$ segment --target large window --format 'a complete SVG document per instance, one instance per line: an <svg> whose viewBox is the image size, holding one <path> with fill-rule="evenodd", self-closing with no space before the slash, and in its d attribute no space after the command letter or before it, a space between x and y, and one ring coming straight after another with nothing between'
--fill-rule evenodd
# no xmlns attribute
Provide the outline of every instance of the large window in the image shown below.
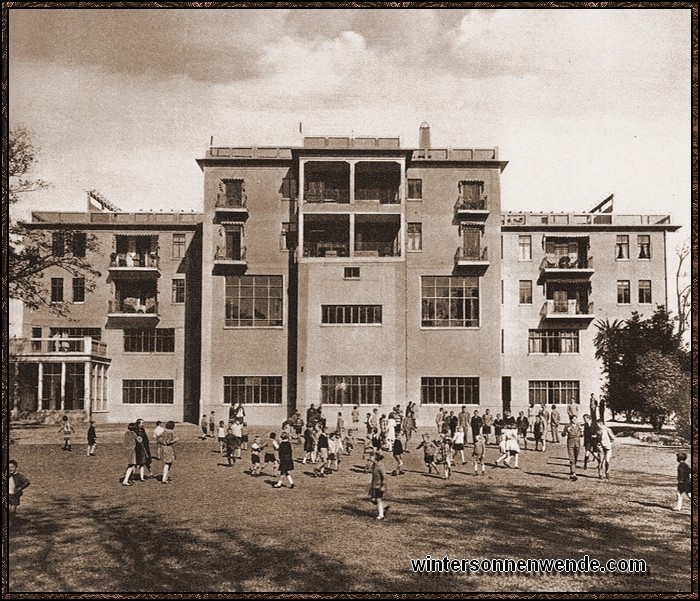
<svg viewBox="0 0 700 601"><path fill-rule="evenodd" d="M224 402L230 404L240 403L251 404L282 404L282 376L224 376Z"/></svg>
<svg viewBox="0 0 700 601"><path fill-rule="evenodd" d="M631 300L630 291L630 280L617 280L617 304L630 304Z"/></svg>
<svg viewBox="0 0 700 601"><path fill-rule="evenodd" d="M530 235L522 235L518 237L518 261L532 261L532 240Z"/></svg>
<svg viewBox="0 0 700 601"><path fill-rule="evenodd" d="M150 380L131 379L127 380L123 380L123 404L174 404L174 384L173 380L158 379Z"/></svg>
<svg viewBox="0 0 700 601"><path fill-rule="evenodd" d="M60 232L54 232L52 236L52 254L55 256L64 256L67 254L71 254L76 257L85 257L86 253L87 237L85 232Z"/></svg>
<svg viewBox="0 0 700 601"><path fill-rule="evenodd" d="M426 327L479 327L479 277L422 276L421 281L422 305L422 317L421 326Z"/></svg>
<svg viewBox="0 0 700 601"><path fill-rule="evenodd" d="M519 280L519 304L532 304L532 280Z"/></svg>
<svg viewBox="0 0 700 601"><path fill-rule="evenodd" d="M651 280L639 280L638 287L638 300L640 304L652 304L652 284Z"/></svg>
<svg viewBox="0 0 700 601"><path fill-rule="evenodd" d="M407 251L422 251L422 223L407 223Z"/></svg>
<svg viewBox="0 0 700 601"><path fill-rule="evenodd" d="M322 305L322 324L382 324L382 305Z"/></svg>
<svg viewBox="0 0 700 601"><path fill-rule="evenodd" d="M91 337L96 340L101 340L101 328L50 328L50 337L53 337L57 335L72 338L76 338ZM40 335L36 337L41 337Z"/></svg>
<svg viewBox="0 0 700 601"><path fill-rule="evenodd" d="M534 354L563 353L579 353L579 334L578 330L544 330L530 329L528 339L528 353Z"/></svg>
<svg viewBox="0 0 700 601"><path fill-rule="evenodd" d="M173 328L164 328L160 329L143 330L137 329L124 329L124 352L173 353L175 350L175 336Z"/></svg>
<svg viewBox="0 0 700 601"><path fill-rule="evenodd" d="M85 278L81 277L77 277L72 279L73 295L73 303L83 303L85 300Z"/></svg>
<svg viewBox="0 0 700 601"><path fill-rule="evenodd" d="M282 276L226 276L225 297L225 327L259 327L282 326L283 322L283 299Z"/></svg>
<svg viewBox="0 0 700 601"><path fill-rule="evenodd" d="M185 302L185 278L177 278L172 280L172 302L176 304L183 303Z"/></svg>
<svg viewBox="0 0 700 601"><path fill-rule="evenodd" d="M54 303L63 302L64 298L63 285L63 278L51 278L51 302Z"/></svg>
<svg viewBox="0 0 700 601"><path fill-rule="evenodd" d="M382 376L348 376L328 375L321 377L321 404L348 405L382 405Z"/></svg>
<svg viewBox="0 0 700 601"><path fill-rule="evenodd" d="M441 405L446 404L454 405L479 404L479 377L421 377L421 396L422 404L437 404Z"/></svg>
<svg viewBox="0 0 700 601"><path fill-rule="evenodd" d="M629 235L617 235L616 240L616 245L615 256L616 260L629 260Z"/></svg>
<svg viewBox="0 0 700 601"><path fill-rule="evenodd" d="M579 403L579 381L571 381L565 380L561 381L531 380L529 383L529 404L566 404L572 398L574 402Z"/></svg>
<svg viewBox="0 0 700 601"><path fill-rule="evenodd" d="M172 258L182 258L185 256L186 246L186 234L175 233L173 234L172 247Z"/></svg>
<svg viewBox="0 0 700 601"><path fill-rule="evenodd" d="M410 200L418 200L422 199L422 179L408 179L407 192L408 193L407 198Z"/></svg>
<svg viewBox="0 0 700 601"><path fill-rule="evenodd" d="M650 235L637 235L638 249L638 259L651 259Z"/></svg>

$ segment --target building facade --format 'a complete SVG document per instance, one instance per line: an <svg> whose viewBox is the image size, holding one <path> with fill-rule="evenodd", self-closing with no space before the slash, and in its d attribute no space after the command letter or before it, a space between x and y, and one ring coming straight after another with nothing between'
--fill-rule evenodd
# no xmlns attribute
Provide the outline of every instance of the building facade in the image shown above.
<svg viewBox="0 0 700 601"><path fill-rule="evenodd" d="M68 321L43 311L25 313L23 341L16 341L14 356L21 408L28 410L85 410L106 421L128 421L137 417L193 421L213 411L224 420L232 403L244 402L250 424L280 424L292 411L320 405L331 425L340 411L348 421L354 404L363 412L387 413L395 404L417 403L420 424L431 424L437 409L525 410L530 402L562 404L600 393L601 379L593 345L596 319L627 319L633 310L650 313L657 304L666 304L666 233L677 229L666 215L623 216L610 213L501 213L500 175L507 163L499 159L497 149L432 149L428 127L422 125L419 149L402 149L397 138L305 137L302 147L212 147L198 163L204 174L203 214L128 214L93 210L82 214L36 213L31 227L60 236L60 231L89 232L100 238L102 252L90 260L106 272L94 294L74 297ZM76 380L81 380L82 404L75 398Z"/></svg>

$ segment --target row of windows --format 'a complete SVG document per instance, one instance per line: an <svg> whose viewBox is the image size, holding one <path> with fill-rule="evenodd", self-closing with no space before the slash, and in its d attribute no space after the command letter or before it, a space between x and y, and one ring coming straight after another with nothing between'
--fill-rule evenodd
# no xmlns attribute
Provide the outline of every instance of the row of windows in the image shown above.
<svg viewBox="0 0 700 601"><path fill-rule="evenodd" d="M638 300L639 304L652 304L652 280L638 280ZM519 304L533 304L533 286L531 280L519 280ZM617 280L617 304L631 304L631 289L629 280Z"/></svg>
<svg viewBox="0 0 700 601"><path fill-rule="evenodd" d="M550 354L579 353L579 330L543 330L531 329L528 333L528 353L533 354Z"/></svg>
<svg viewBox="0 0 700 601"><path fill-rule="evenodd" d="M52 255L59 256L72 255L76 257L86 257L87 235L83 232L53 232L52 239ZM186 234L182 233L174 233L172 236L172 258L184 258L186 250Z"/></svg>
<svg viewBox="0 0 700 601"><path fill-rule="evenodd" d="M128 404L174 404L174 381L163 379L127 379L122 381L123 387L123 403Z"/></svg>
<svg viewBox="0 0 700 601"><path fill-rule="evenodd" d="M382 324L382 305L322 305L322 324Z"/></svg>
<svg viewBox="0 0 700 601"><path fill-rule="evenodd" d="M630 260L630 235L617 235L614 256L615 260ZM518 239L518 259L521 261L532 261L532 235L520 235ZM643 235L641 234L637 236L637 253L636 255L638 259L652 259L650 235Z"/></svg>
<svg viewBox="0 0 700 601"><path fill-rule="evenodd" d="M51 285L50 298L52 303L64 302L65 298L64 289L64 278L51 278ZM85 302L85 277L72 278L72 303L81 303ZM185 282L184 278L177 278L172 280L172 303L177 304L185 303Z"/></svg>

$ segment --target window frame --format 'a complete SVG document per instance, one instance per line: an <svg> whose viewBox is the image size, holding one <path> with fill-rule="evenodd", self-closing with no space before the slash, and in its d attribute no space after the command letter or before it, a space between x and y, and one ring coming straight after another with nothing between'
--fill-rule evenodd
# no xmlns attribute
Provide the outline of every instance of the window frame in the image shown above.
<svg viewBox="0 0 700 601"><path fill-rule="evenodd" d="M630 250L629 235L618 234L616 235L615 258L616 261L630 261ZM619 256L621 255L627 255L625 256Z"/></svg>
<svg viewBox="0 0 700 601"><path fill-rule="evenodd" d="M477 276L429 276L421 276L420 317L421 329L432 330L459 329L479 329L481 321L481 278ZM462 302L463 318L453 318L449 316L453 314L453 306L452 301ZM447 296L437 296L438 288L445 289L446 286L448 290ZM444 313L444 306L447 301L447 319L438 317L438 313ZM447 324L435 325L427 322L447 321ZM467 296L468 290L476 290L476 296ZM434 291L434 296L425 296L431 287ZM455 280L462 280L461 287L453 284ZM426 309L433 314L432 318L426 317ZM465 294L461 297L456 291L461 290ZM457 304L454 313L459 313L459 304ZM468 317L472 311L476 313L475 317ZM461 320L461 324L448 323ZM448 280L447 285L441 280ZM437 310L442 306L442 311ZM471 280L471 285L467 284Z"/></svg>
<svg viewBox="0 0 700 601"><path fill-rule="evenodd" d="M171 296L171 300L172 304L186 304L186 286L184 277L178 277L176 278L172 278ZM177 296L180 291L182 300L177 300L178 296Z"/></svg>
<svg viewBox="0 0 700 601"><path fill-rule="evenodd" d="M638 280L638 303L641 304L648 305L653 304L652 299L652 279L644 279L642 280ZM648 300L643 300L643 292L646 298L646 293L648 290ZM642 283L648 283L648 287L642 287Z"/></svg>
<svg viewBox="0 0 700 601"><path fill-rule="evenodd" d="M631 284L630 280L617 280L617 305L631 305ZM621 290L622 292L622 302L621 299ZM625 295L625 290L626 292L626 298Z"/></svg>
<svg viewBox="0 0 700 601"><path fill-rule="evenodd" d="M407 178L406 191L406 197L408 201L422 201L423 199L422 178ZM419 195L415 196L411 194L412 185L415 187L417 184Z"/></svg>
<svg viewBox="0 0 700 601"><path fill-rule="evenodd" d="M346 280L359 280L361 277L360 270L360 266L344 266L343 278ZM350 272L350 270L356 270L357 275L348 275Z"/></svg>
<svg viewBox="0 0 700 601"><path fill-rule="evenodd" d="M177 232L172 234L172 259L181 259L185 257L187 245L187 237L186 233Z"/></svg>
<svg viewBox="0 0 700 601"><path fill-rule="evenodd" d="M476 376L421 376L421 406L434 406L447 405L452 406L471 405L480 406L480 378Z"/></svg>
<svg viewBox="0 0 700 601"><path fill-rule="evenodd" d="M174 379L122 379L122 404L127 405L174 405ZM171 398L168 400L163 400L155 401L143 400L144 396L156 395L156 393L164 393ZM133 400L134 401L127 400L129 390L133 393L140 392L141 401ZM127 384L133 384L133 386L127 387Z"/></svg>
<svg viewBox="0 0 700 601"><path fill-rule="evenodd" d="M245 405L264 406L282 406L284 403L284 381L283 376L259 375L247 375L243 376L223 375L223 404L232 405L237 402L241 402ZM263 391L267 391L268 395L265 402L255 400L255 397L262 398ZM280 399L272 402L269 401L271 390L273 395ZM238 390L238 395L234 394Z"/></svg>
<svg viewBox="0 0 700 601"><path fill-rule="evenodd" d="M51 278L50 301L52 303L61 303L65 302L64 278Z"/></svg>
<svg viewBox="0 0 700 601"><path fill-rule="evenodd" d="M171 354L175 353L175 328L156 328L152 329L130 328L123 329L123 352L126 354ZM133 350L134 347L140 347Z"/></svg>
<svg viewBox="0 0 700 601"><path fill-rule="evenodd" d="M278 275L254 275L225 275L224 292L224 329L274 328L285 328L285 285L284 276ZM256 309L263 309L263 299L267 301L267 311L269 316L275 308L275 301L279 302L279 318L256 319L255 314ZM241 317L241 311L250 308L250 318ZM279 296L273 296L269 293L274 289L279 290ZM268 294L258 296L257 289L261 294L266 287ZM233 317L235 307L238 311L238 317ZM231 291L237 291L237 295L228 296ZM266 284L258 280L267 279ZM248 297L243 293L253 294ZM272 285L277 281L279 285ZM230 311L232 317L228 316ZM261 304L255 302L259 300Z"/></svg>
<svg viewBox="0 0 700 601"><path fill-rule="evenodd" d="M528 380L528 400L530 405L539 403L545 405L560 405L567 404L572 392L575 393L575 400L576 404L580 404L580 395L581 393L580 380ZM534 393L545 393L546 398L544 401ZM556 396L560 397L558 401L553 399ZM535 388L532 385L543 385Z"/></svg>
<svg viewBox="0 0 700 601"><path fill-rule="evenodd" d="M518 235L518 262L532 262L532 235ZM527 253L523 253L522 250L525 248L529 249ZM528 254L527 258L523 258L523 254ZM524 241L528 241L526 245L523 244Z"/></svg>
<svg viewBox="0 0 700 601"><path fill-rule="evenodd" d="M321 375L319 402L321 406L333 406L337 407L358 405L359 406L382 406L383 380L381 375L372 375ZM327 401L332 392L334 401L338 399L338 387L344 385L340 394L340 402Z"/></svg>
<svg viewBox="0 0 700 601"><path fill-rule="evenodd" d="M533 304L533 289L532 280L519 280L519 305L525 306L529 306ZM529 284L529 301L523 301L523 284Z"/></svg>
<svg viewBox="0 0 700 601"><path fill-rule="evenodd" d="M407 222L406 237L406 251L418 253L423 251L422 242L422 222ZM412 247L411 243L417 241L418 243L417 248ZM411 228L415 228L412 233Z"/></svg>
<svg viewBox="0 0 700 601"><path fill-rule="evenodd" d="M321 307L321 326L357 325L380 326L383 324L383 306L379 304L368 305L360 304L336 305L329 305L323 304Z"/></svg>
<svg viewBox="0 0 700 601"><path fill-rule="evenodd" d="M528 330L528 355L563 355L580 354L580 335L578 330L574 329L538 329L532 328ZM575 350L563 350L567 340ZM538 346L540 350L536 350Z"/></svg>
<svg viewBox="0 0 700 601"><path fill-rule="evenodd" d="M638 260L651 260L652 256L651 241L651 234L637 234ZM642 256L644 253L644 249L646 249L646 256ZM646 242L642 242L642 238L646 238Z"/></svg>

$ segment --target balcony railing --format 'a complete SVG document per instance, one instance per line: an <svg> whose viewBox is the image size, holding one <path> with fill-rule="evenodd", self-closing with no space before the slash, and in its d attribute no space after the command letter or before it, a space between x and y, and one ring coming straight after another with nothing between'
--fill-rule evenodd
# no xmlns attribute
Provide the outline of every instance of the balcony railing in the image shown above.
<svg viewBox="0 0 700 601"><path fill-rule="evenodd" d="M239 249L229 250L228 252L224 249L217 249L214 256L214 261L222 263L246 263L246 247L243 246Z"/></svg>
<svg viewBox="0 0 700 601"><path fill-rule="evenodd" d="M303 253L303 257L349 257L349 245L344 243L326 242L317 242L319 243L304 244Z"/></svg>
<svg viewBox="0 0 700 601"><path fill-rule="evenodd" d="M107 344L91 337L64 337L56 336L50 338L14 339L10 340L10 356L29 356L59 354L71 353L69 354L91 355L103 357L107 357Z"/></svg>
<svg viewBox="0 0 700 601"><path fill-rule="evenodd" d="M458 212L483 211L487 211L487 196L484 196L477 199L470 199L458 197L455 207Z"/></svg>
<svg viewBox="0 0 700 601"><path fill-rule="evenodd" d="M159 257L156 252L144 253L138 253L132 252L130 253L111 253L109 267L114 268L141 269L159 269Z"/></svg>
<svg viewBox="0 0 700 601"><path fill-rule="evenodd" d="M465 248L461 246L457 248L454 259L456 263L467 263L476 262L481 263L488 262L488 258L487 247L478 248L478 249Z"/></svg>
<svg viewBox="0 0 700 601"><path fill-rule="evenodd" d="M108 313L112 315L116 314L123 315L142 316L146 315L151 316L157 316L158 312L158 302L153 298L148 298L144 302L136 298L126 298L120 301L116 300L108 300Z"/></svg>
<svg viewBox="0 0 700 601"><path fill-rule="evenodd" d="M223 196L219 196L216 201L215 208L220 209L229 209L238 210L247 209L247 196L244 192L240 198L231 198Z"/></svg>
<svg viewBox="0 0 700 601"><path fill-rule="evenodd" d="M593 303L584 303L571 298L564 301L556 301L552 299L547 299L544 304L540 313L542 317L553 318L580 318L584 319L593 318L594 312Z"/></svg>
<svg viewBox="0 0 700 601"><path fill-rule="evenodd" d="M533 226L552 225L558 226L563 225L577 226L590 225L635 226L661 226L672 227L669 215L623 215L608 213L542 213L516 212L501 215L502 225L529 225Z"/></svg>
<svg viewBox="0 0 700 601"><path fill-rule="evenodd" d="M304 198L306 202L311 203L329 202L348 203L350 202L350 190L344 188L322 187L315 189L313 189L307 185L305 188Z"/></svg>
<svg viewBox="0 0 700 601"><path fill-rule="evenodd" d="M554 270L583 270L593 270L593 264L592 257L581 256L581 255L574 253L569 254L560 256L550 255L545 255L540 267L541 270L551 269Z"/></svg>
<svg viewBox="0 0 700 601"><path fill-rule="evenodd" d="M395 188L357 188L355 192L355 200L363 202L378 202L381 204L399 204L400 202L399 191Z"/></svg>
<svg viewBox="0 0 700 601"><path fill-rule="evenodd" d="M355 243L354 252L355 256L370 256L387 257L400 256L396 243L386 242L358 241Z"/></svg>

